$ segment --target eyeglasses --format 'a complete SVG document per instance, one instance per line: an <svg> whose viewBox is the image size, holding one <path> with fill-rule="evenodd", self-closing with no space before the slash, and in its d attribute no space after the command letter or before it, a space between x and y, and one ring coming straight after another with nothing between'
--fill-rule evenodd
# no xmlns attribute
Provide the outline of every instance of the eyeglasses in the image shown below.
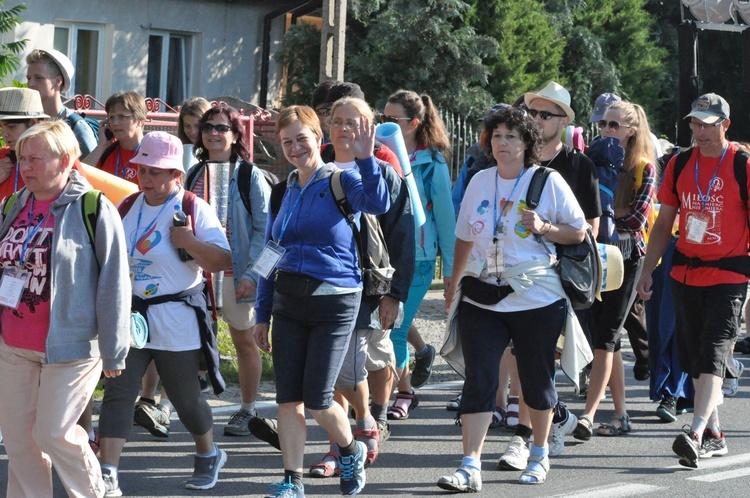
<svg viewBox="0 0 750 498"><path fill-rule="evenodd" d="M134 117L132 113L130 114L117 114L107 115L107 121L112 122L128 120Z"/></svg>
<svg viewBox="0 0 750 498"><path fill-rule="evenodd" d="M323 118L327 117L330 113L330 108L316 108L315 111L319 118Z"/></svg>
<svg viewBox="0 0 750 498"><path fill-rule="evenodd" d="M552 119L552 117L566 117L566 114L555 114L548 111L539 110L533 109L528 109L528 113L534 118L538 116L545 121Z"/></svg>
<svg viewBox="0 0 750 498"><path fill-rule="evenodd" d="M703 131L714 128L718 126L724 122L724 119L722 119L712 124L701 123L691 122L689 124L689 128L693 131L699 130Z"/></svg>
<svg viewBox="0 0 750 498"><path fill-rule="evenodd" d="M380 122L383 123L389 122L398 124L398 121L402 120L406 120L409 121L413 118L405 117L390 116L384 115L380 115Z"/></svg>
<svg viewBox="0 0 750 498"><path fill-rule="evenodd" d="M224 134L228 133L231 129L231 127L226 125L222 124L215 125L210 123L204 123L201 127L202 133L209 134L213 133L215 130L219 134Z"/></svg>
<svg viewBox="0 0 750 498"><path fill-rule="evenodd" d="M621 127L627 128L631 128L633 126L622 124L616 121L611 121L601 120L597 122L598 129L602 130L608 127L613 131L617 131Z"/></svg>
<svg viewBox="0 0 750 498"><path fill-rule="evenodd" d="M358 124L356 121L349 119L348 120L334 119L331 123L331 128L340 128L345 129L352 130L356 128Z"/></svg>

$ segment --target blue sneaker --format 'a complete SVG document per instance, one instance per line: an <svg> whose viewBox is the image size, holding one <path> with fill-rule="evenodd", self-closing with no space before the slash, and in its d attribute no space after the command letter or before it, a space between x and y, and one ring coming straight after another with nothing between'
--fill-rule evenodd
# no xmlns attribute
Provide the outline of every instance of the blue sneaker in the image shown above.
<svg viewBox="0 0 750 498"><path fill-rule="evenodd" d="M341 471L340 482L340 488L343 495L355 495L361 492L365 485L366 481L366 476L364 467L367 451L365 444L359 441L355 441L359 452L356 455L350 456L339 455L339 466Z"/></svg>
<svg viewBox="0 0 750 498"><path fill-rule="evenodd" d="M276 498L280 497L285 498L301 498L305 496L304 485L300 484L299 486L295 485L286 480L279 483L270 484L268 488L275 492L265 498Z"/></svg>

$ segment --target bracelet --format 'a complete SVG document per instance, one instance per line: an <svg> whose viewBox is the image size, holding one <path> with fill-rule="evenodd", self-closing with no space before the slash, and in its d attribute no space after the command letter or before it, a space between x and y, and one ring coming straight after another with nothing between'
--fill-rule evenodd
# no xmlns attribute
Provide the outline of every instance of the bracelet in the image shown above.
<svg viewBox="0 0 750 498"><path fill-rule="evenodd" d="M543 230L544 230L545 225L547 227L546 231L542 231L540 231L539 235L546 235L551 231L552 225L550 221L545 219L546 220L543 220L544 223L542 229Z"/></svg>

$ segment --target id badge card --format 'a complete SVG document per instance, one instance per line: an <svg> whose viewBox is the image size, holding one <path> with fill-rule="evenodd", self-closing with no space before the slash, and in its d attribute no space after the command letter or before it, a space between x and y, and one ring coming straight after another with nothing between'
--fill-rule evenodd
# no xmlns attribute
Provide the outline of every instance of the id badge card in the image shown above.
<svg viewBox="0 0 750 498"><path fill-rule="evenodd" d="M696 213L688 220L686 228L686 237L687 241L698 244L702 244L706 233L709 221L707 215L703 213Z"/></svg>
<svg viewBox="0 0 750 498"><path fill-rule="evenodd" d="M0 284L0 305L6 306L16 310L18 306L27 281L29 277L30 272L14 267L9 267L4 270Z"/></svg>
<svg viewBox="0 0 750 498"><path fill-rule="evenodd" d="M487 252L487 269L489 276L500 277L504 269L504 258L503 256L504 240L501 238L492 241L489 245Z"/></svg>
<svg viewBox="0 0 750 498"><path fill-rule="evenodd" d="M254 272L266 279L269 279L281 258L286 250L275 242L271 240L266 245L258 258L252 268Z"/></svg>

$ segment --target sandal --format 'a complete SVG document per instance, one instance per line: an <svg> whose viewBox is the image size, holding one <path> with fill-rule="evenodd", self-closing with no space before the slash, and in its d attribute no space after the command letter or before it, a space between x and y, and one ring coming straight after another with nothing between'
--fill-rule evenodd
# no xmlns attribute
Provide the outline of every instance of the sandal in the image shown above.
<svg viewBox="0 0 750 498"><path fill-rule="evenodd" d="M526 468L522 473L519 479L519 484L541 484L545 482L550 467L548 456L534 456L532 455L528 457L528 463ZM534 465L530 470L529 465L533 462L538 463L542 467L540 470L538 465Z"/></svg>
<svg viewBox="0 0 750 498"><path fill-rule="evenodd" d="M578 418L578 423L576 427L573 432L573 438L584 441L589 441L593 435L593 423L588 416L584 415Z"/></svg>
<svg viewBox="0 0 750 498"><path fill-rule="evenodd" d="M409 412L417 407L419 403L417 396L413 393L404 393L400 392L396 394L396 398L393 404L388 408L387 417L390 420L406 420L409 416Z"/></svg>
<svg viewBox="0 0 750 498"><path fill-rule="evenodd" d="M601 436L612 437L630 432L631 428L630 419L628 415L619 414L615 413L609 423L602 423L597 430L597 435ZM619 421L619 425L615 424Z"/></svg>
<svg viewBox="0 0 750 498"><path fill-rule="evenodd" d="M309 469L310 477L319 478L326 478L340 475L340 469L338 464L339 454L335 452L331 451L325 455L320 463L311 465Z"/></svg>
<svg viewBox="0 0 750 498"><path fill-rule="evenodd" d="M364 467L367 468L373 464L377 458L379 453L379 449L380 431L377 429L372 429L370 430L355 430L354 433L355 439L364 443L367 448L367 452Z"/></svg>

